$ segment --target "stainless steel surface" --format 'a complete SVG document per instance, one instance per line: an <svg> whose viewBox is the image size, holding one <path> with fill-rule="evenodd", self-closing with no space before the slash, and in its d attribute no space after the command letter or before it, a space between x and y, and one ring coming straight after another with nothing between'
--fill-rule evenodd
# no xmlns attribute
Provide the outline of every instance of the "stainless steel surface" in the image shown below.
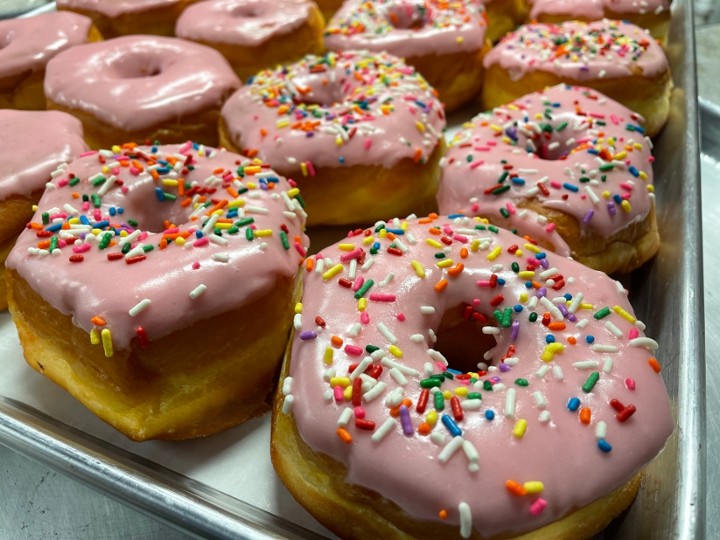
<svg viewBox="0 0 720 540"><path fill-rule="evenodd" d="M664 375L674 401L679 428L662 456L649 469L641 495L625 518L615 523L605 536L615 538L702 538L705 526L704 411L704 345L701 326L695 318L702 315L703 302L699 227L692 220L699 216L698 163L693 153L697 146L693 52L678 45L678 36L689 27L688 1L677 3L670 50L676 80L681 87L673 103L673 122L657 144L658 167L664 171L657 180L658 211L664 243L658 259L628 279L636 309L648 325L651 334L661 342ZM103 491L189 530L221 536L232 531L224 527L235 519L236 505L225 497L166 472L103 445L9 404L0 403L0 441L69 475L77 477ZM0 522L0 538L38 538L56 535L72 538L152 538L156 532L165 533L169 530L82 487L22 458L11 457L25 466L0 487L0 516L27 514L36 524L27 526L22 517L6 532ZM715 292L720 281L712 272L720 260L705 260L706 276L708 368L708 399L711 407L718 399L718 299ZM55 511L54 522L59 528L38 528L39 516L33 516L35 502L48 482L57 482L73 494ZM708 419L710 456L707 486L717 485L720 424L715 417ZM720 494L710 493L707 526L708 538L720 538L718 513ZM709 203L704 190L704 217L708 231L715 231L720 221L717 211L718 197ZM703 158L704 189L715 171L715 188L720 180L720 170L710 158ZM13 490L8 495L30 493L28 500L12 506L15 514L6 513L5 488ZM86 528L89 521L107 524L107 529ZM706 236L706 244L714 243L712 232ZM21 476L31 471L36 475L29 480ZM720 126L714 139L720 148ZM675 141L685 141L684 149L678 149Z"/></svg>

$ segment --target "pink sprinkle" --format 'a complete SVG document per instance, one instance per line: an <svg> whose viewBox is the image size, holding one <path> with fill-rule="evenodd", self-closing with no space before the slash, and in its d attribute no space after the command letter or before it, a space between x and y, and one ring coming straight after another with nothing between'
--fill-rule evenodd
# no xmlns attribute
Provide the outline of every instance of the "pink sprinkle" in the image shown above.
<svg viewBox="0 0 720 540"><path fill-rule="evenodd" d="M306 250L300 243L296 242L295 241L294 246L296 250L301 256L301 257L305 257L307 255L307 251Z"/></svg>
<svg viewBox="0 0 720 540"><path fill-rule="evenodd" d="M196 261L196 262L193 263L192 266L193 269L196 270L200 268L200 263Z"/></svg>
<svg viewBox="0 0 720 540"><path fill-rule="evenodd" d="M382 302L394 302L396 298L396 295L391 293L372 293L368 296L371 301Z"/></svg>
<svg viewBox="0 0 720 540"><path fill-rule="evenodd" d="M163 231L163 234L174 234L179 232L179 228L177 227L173 227Z"/></svg>
<svg viewBox="0 0 720 540"><path fill-rule="evenodd" d="M530 512L533 516L537 516L543 512L547 505L547 501L539 497L530 507Z"/></svg>
<svg viewBox="0 0 720 540"><path fill-rule="evenodd" d="M473 170L483 165L484 163L483 159L478 161L471 162L470 169Z"/></svg>
<svg viewBox="0 0 720 540"><path fill-rule="evenodd" d="M84 157L95 154L98 152L95 150L90 150L80 154L78 157Z"/></svg>
<svg viewBox="0 0 720 540"><path fill-rule="evenodd" d="M368 312L366 311L362 311L360 317L361 323L365 325L369 324L370 320L370 317Z"/></svg>
<svg viewBox="0 0 720 540"><path fill-rule="evenodd" d="M341 403L344 399L344 395L343 388L338 385L334 387L333 391L335 400L337 403Z"/></svg>
<svg viewBox="0 0 720 540"><path fill-rule="evenodd" d="M476 285L480 287L490 287L490 285L491 285L489 280L478 280L477 282L476 280Z"/></svg>
<svg viewBox="0 0 720 540"><path fill-rule="evenodd" d="M366 138L363 145L365 150L369 150L372 145L372 141L370 138Z"/></svg>
<svg viewBox="0 0 720 540"><path fill-rule="evenodd" d="M638 337L639 336L639 332L637 328L635 327L633 327L629 330L628 335L628 339L634 339Z"/></svg>
<svg viewBox="0 0 720 540"><path fill-rule="evenodd" d="M474 202L471 208L471 209L473 213L477 213L479 209L479 204L476 202L475 204Z"/></svg>
<svg viewBox="0 0 720 540"><path fill-rule="evenodd" d="M554 223L549 223L545 228L546 232L550 233L554 231L556 227L556 224Z"/></svg>
<svg viewBox="0 0 720 540"><path fill-rule="evenodd" d="M341 262L345 262L350 261L350 260L359 258L362 254L363 253L362 249L358 247L359 248L356 248L350 252L343 254L340 258Z"/></svg>
<svg viewBox="0 0 720 540"><path fill-rule="evenodd" d="M516 214L516 210L515 206L511 203L509 202L506 204L506 208L509 214L512 215Z"/></svg>
<svg viewBox="0 0 720 540"><path fill-rule="evenodd" d="M82 208L83 212L87 212L89 210L90 206L90 205L89 201L84 201L82 204Z"/></svg>
<svg viewBox="0 0 720 540"><path fill-rule="evenodd" d="M346 353L347 354L351 356L361 356L363 353L363 349L360 347L355 345L347 344L344 349Z"/></svg>
<svg viewBox="0 0 720 540"><path fill-rule="evenodd" d="M559 181L553 180L549 182L550 186L556 189L560 189L562 188L562 184Z"/></svg>
<svg viewBox="0 0 720 540"><path fill-rule="evenodd" d="M365 417L366 413L363 407L361 406L357 406L353 408L354 416L357 418L362 419Z"/></svg>
<svg viewBox="0 0 720 540"><path fill-rule="evenodd" d="M407 319L406 318L404 314L405 313L399 313L396 315L396 319L401 322L403 322Z"/></svg>
<svg viewBox="0 0 720 540"><path fill-rule="evenodd" d="M631 390L635 390L636 386L635 380L631 378L626 378L625 380L625 384L628 389Z"/></svg>
<svg viewBox="0 0 720 540"><path fill-rule="evenodd" d="M438 361L436 363L435 361L436 368L442 372L448 371L447 370L447 366L442 363L443 362Z"/></svg>
<svg viewBox="0 0 720 540"><path fill-rule="evenodd" d="M619 124L619 120L617 116L615 114L611 114L610 117L610 119L613 124L617 125Z"/></svg>
<svg viewBox="0 0 720 540"><path fill-rule="evenodd" d="M66 187L64 186L68 185L68 180L65 178L62 179L57 182L58 187Z"/></svg>
<svg viewBox="0 0 720 540"><path fill-rule="evenodd" d="M316 172L313 165L310 161L307 161L306 164L308 172L311 177L314 177L316 173Z"/></svg>
<svg viewBox="0 0 720 540"><path fill-rule="evenodd" d="M205 246L209 244L209 239L205 236L198 239L194 242L193 243L193 247L201 247Z"/></svg>
<svg viewBox="0 0 720 540"><path fill-rule="evenodd" d="M457 234L453 236L453 239L463 244L468 242L468 240L467 236Z"/></svg>
<svg viewBox="0 0 720 540"><path fill-rule="evenodd" d="M90 244L84 243L82 244L73 246L73 252L76 253L83 253L91 249L91 248Z"/></svg>
<svg viewBox="0 0 720 540"><path fill-rule="evenodd" d="M356 279L351 288L353 292L357 292L363 284L365 279L361 276Z"/></svg>

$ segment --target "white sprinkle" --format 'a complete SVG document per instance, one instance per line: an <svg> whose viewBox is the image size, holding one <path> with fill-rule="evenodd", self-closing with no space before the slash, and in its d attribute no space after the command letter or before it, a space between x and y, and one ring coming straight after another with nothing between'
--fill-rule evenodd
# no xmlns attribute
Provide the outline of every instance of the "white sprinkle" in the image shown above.
<svg viewBox="0 0 720 540"><path fill-rule="evenodd" d="M612 334L617 337L622 337L623 335L622 331L615 325L610 321L605 322L605 328Z"/></svg>
<svg viewBox="0 0 720 540"><path fill-rule="evenodd" d="M358 337L361 331L362 327L360 323L354 323L350 328L348 331L348 336L352 338L354 338Z"/></svg>
<svg viewBox="0 0 720 540"><path fill-rule="evenodd" d="M547 402L545 397L541 391L535 391L532 395L534 399L536 406L540 409L545 409L547 405Z"/></svg>
<svg viewBox="0 0 720 540"><path fill-rule="evenodd" d="M214 234L210 234L208 237L209 242L216 245L224 246L228 244L228 241L225 237Z"/></svg>
<svg viewBox="0 0 720 540"><path fill-rule="evenodd" d="M224 253L217 253L213 254L211 258L215 261L218 262L226 263L228 262L230 257L228 253L222 252Z"/></svg>
<svg viewBox="0 0 720 540"><path fill-rule="evenodd" d="M482 406L482 400L473 398L474 399L467 399L462 401L462 408L465 410L479 410Z"/></svg>
<svg viewBox="0 0 720 540"><path fill-rule="evenodd" d="M64 208L67 213L74 215L78 215L79 213L79 211L69 204L65 204L63 208Z"/></svg>
<svg viewBox="0 0 720 540"><path fill-rule="evenodd" d="M518 365L519 361L519 357L508 357L502 362L505 364L509 366L513 366Z"/></svg>
<svg viewBox="0 0 720 540"><path fill-rule="evenodd" d="M447 463L452 456L462 447L464 439L460 436L456 437L452 437L450 441L443 448L438 456L438 460L443 463Z"/></svg>
<svg viewBox="0 0 720 540"><path fill-rule="evenodd" d="M605 439L607 432L607 426L605 422L603 421L599 421L596 426L595 433L596 440L597 439Z"/></svg>
<svg viewBox="0 0 720 540"><path fill-rule="evenodd" d="M608 357L605 357L603 366L602 371L609 374L612 370L613 366L613 360L611 357L607 356Z"/></svg>
<svg viewBox="0 0 720 540"><path fill-rule="evenodd" d="M539 300L548 311L555 320L563 321L563 316L561 311L546 297L541 297Z"/></svg>
<svg viewBox="0 0 720 540"><path fill-rule="evenodd" d="M383 382L377 382L371 389L364 393L362 397L365 402L371 402L381 395L387 388L387 384ZM397 390L401 390L399 387Z"/></svg>
<svg viewBox="0 0 720 540"><path fill-rule="evenodd" d="M117 177L111 174L107 179L98 189L97 194L101 196L105 195L110 188L116 183Z"/></svg>
<svg viewBox="0 0 720 540"><path fill-rule="evenodd" d="M353 409L349 407L345 407L339 416L337 421L337 425L341 427L346 427L350 422L353 417Z"/></svg>
<svg viewBox="0 0 720 540"><path fill-rule="evenodd" d="M323 381L328 382L335 376L336 372L337 371L333 368L327 368L323 373Z"/></svg>
<svg viewBox="0 0 720 540"><path fill-rule="evenodd" d="M396 337L384 323L380 322L377 326L379 331L390 343L394 345L398 341Z"/></svg>
<svg viewBox="0 0 720 540"><path fill-rule="evenodd" d="M351 259L349 266L348 273L348 277L350 280L354 280L356 276L357 270L357 260L355 259Z"/></svg>
<svg viewBox="0 0 720 540"><path fill-rule="evenodd" d="M384 287L388 285L393 279L395 275L394 273L390 272L386 277L386 278L379 282L378 285L380 287Z"/></svg>
<svg viewBox="0 0 720 540"><path fill-rule="evenodd" d="M557 365L557 364L553 366L553 374L557 380L564 380L564 373L561 367L561 366Z"/></svg>
<svg viewBox="0 0 720 540"><path fill-rule="evenodd" d="M472 472L477 472L479 469L478 463L479 459L479 454L475 446L472 442L468 440L464 440L462 447L465 454L469 461L468 469Z"/></svg>
<svg viewBox="0 0 720 540"><path fill-rule="evenodd" d="M448 362L444 355L438 351L434 349L429 349L428 348L427 353L434 361L439 362L445 366L448 366Z"/></svg>
<svg viewBox="0 0 720 540"><path fill-rule="evenodd" d="M428 332L428 337L431 343L434 344L437 342L437 337L433 329L429 327Z"/></svg>
<svg viewBox="0 0 720 540"><path fill-rule="evenodd" d="M482 328L482 333L486 335L496 335L500 334L501 331L499 327L493 326L485 326L483 327Z"/></svg>
<svg viewBox="0 0 720 540"><path fill-rule="evenodd" d="M285 396L291 395L292 389L293 378L289 376L287 376L283 381L282 390L282 394Z"/></svg>
<svg viewBox="0 0 720 540"><path fill-rule="evenodd" d="M248 205L244 207L245 211L249 213L264 214L268 214L269 212L267 208L263 207Z"/></svg>
<svg viewBox="0 0 720 540"><path fill-rule="evenodd" d="M657 350L659 346L656 341L648 337L639 337L632 339L628 342L630 346L637 347L643 347L648 349L652 351Z"/></svg>
<svg viewBox="0 0 720 540"><path fill-rule="evenodd" d="M460 533L463 538L469 538L472 532L472 516L470 508L468 504L464 502L462 502L458 505L458 509L460 517Z"/></svg>
<svg viewBox="0 0 720 540"><path fill-rule="evenodd" d="M218 220L221 215L217 213L213 213L202 228L202 233L206 236L210 235L213 231Z"/></svg>
<svg viewBox="0 0 720 540"><path fill-rule="evenodd" d="M402 386L405 386L408 382L407 378L406 378L400 370L396 368L392 368L389 372L391 376L396 382Z"/></svg>
<svg viewBox="0 0 720 540"><path fill-rule="evenodd" d="M589 322L587 319L582 319L576 323L576 328L583 329L586 327Z"/></svg>
<svg viewBox="0 0 720 540"><path fill-rule="evenodd" d="M434 314L436 310L435 311L435 307L431 306L420 306L420 311L423 315L427 315Z"/></svg>
<svg viewBox="0 0 720 540"><path fill-rule="evenodd" d="M593 352L608 353L614 353L619 352L618 347L614 345L602 344L594 344L590 347Z"/></svg>
<svg viewBox="0 0 720 540"><path fill-rule="evenodd" d="M549 411L545 410L543 410L538 416L538 420L542 423L546 423L550 421L551 419L551 415Z"/></svg>
<svg viewBox="0 0 720 540"><path fill-rule="evenodd" d="M493 390L493 392L501 392L505 390L506 388L505 384L503 383L497 383L492 386ZM491 366L494 367L496 366Z"/></svg>
<svg viewBox="0 0 720 540"><path fill-rule="evenodd" d="M323 399L328 402L332 401L334 398L334 394L332 389L326 389L323 393Z"/></svg>
<svg viewBox="0 0 720 540"><path fill-rule="evenodd" d="M405 375L411 377L415 377L420 375L419 371L413 368L403 364L401 364L393 360L390 357L384 356L380 362L382 366L392 369L394 368L397 369Z"/></svg>
<svg viewBox="0 0 720 540"><path fill-rule="evenodd" d="M513 387L507 390L505 402L505 409L504 416L509 419L513 418L515 417L516 395L516 391ZM496 384L493 388L493 392L497 386Z"/></svg>
<svg viewBox="0 0 720 540"><path fill-rule="evenodd" d="M396 423L393 418L387 418L374 432L370 438L375 442L379 442L385 438L392 430Z"/></svg>
<svg viewBox="0 0 720 540"><path fill-rule="evenodd" d="M415 343L422 343L424 340L424 338L422 334L414 334L410 336L410 340Z"/></svg>
<svg viewBox="0 0 720 540"><path fill-rule="evenodd" d="M363 374L372 363L372 357L368 356L365 356L353 371L349 375L350 380L354 381L354 379Z"/></svg>
<svg viewBox="0 0 720 540"><path fill-rule="evenodd" d="M595 360L584 360L586 361L581 361L575 362L572 364L574 368L581 369L595 369L599 366L599 362Z"/></svg>
<svg viewBox="0 0 720 540"><path fill-rule="evenodd" d="M292 410L293 405L294 401L294 396L292 395L286 395L283 401L282 410L283 414L289 415Z"/></svg>
<svg viewBox="0 0 720 540"><path fill-rule="evenodd" d="M142 300L130 309L128 313L132 317L134 317L146 309L151 304L151 300L146 298Z"/></svg>
<svg viewBox="0 0 720 540"><path fill-rule="evenodd" d="M203 284L200 284L194 289L189 293L189 295L192 299L196 299L200 296L207 290L207 286Z"/></svg>
<svg viewBox="0 0 720 540"><path fill-rule="evenodd" d="M399 387L389 393L384 402L386 407L394 407L398 406L402 403L403 399L403 389Z"/></svg>
<svg viewBox="0 0 720 540"><path fill-rule="evenodd" d="M430 438L433 443L438 446L440 446L444 445L444 442L446 438L442 432L438 430L436 430L431 433Z"/></svg>
<svg viewBox="0 0 720 540"><path fill-rule="evenodd" d="M365 263L361 266L361 270L365 272L369 270L372 266L374 263L375 259L371 258L368 258Z"/></svg>
<svg viewBox="0 0 720 540"><path fill-rule="evenodd" d="M324 272L325 259L320 259L319 257L316 261L315 269L316 273L320 274Z"/></svg>
<svg viewBox="0 0 720 540"><path fill-rule="evenodd" d="M552 267L546 270L545 270L538 275L539 279L545 280L558 273L558 269L554 267Z"/></svg>
<svg viewBox="0 0 720 540"><path fill-rule="evenodd" d="M535 377L539 378L543 378L547 373L550 369L550 365L546 364L540 367L535 373Z"/></svg>
<svg viewBox="0 0 720 540"><path fill-rule="evenodd" d="M300 313L296 313L293 318L293 326L296 331L301 329L302 325L302 314Z"/></svg>

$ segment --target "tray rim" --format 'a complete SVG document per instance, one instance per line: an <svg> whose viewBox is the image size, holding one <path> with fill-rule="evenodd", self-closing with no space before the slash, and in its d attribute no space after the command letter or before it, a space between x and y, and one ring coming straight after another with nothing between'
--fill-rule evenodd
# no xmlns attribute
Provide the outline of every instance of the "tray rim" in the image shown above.
<svg viewBox="0 0 720 540"><path fill-rule="evenodd" d="M267 538L323 538L310 531L196 480L182 475L59 421L23 403L0 395L0 444L73 478L106 495L187 534L199 537L256 539ZM678 362L677 429L677 473L673 537L685 540L705 537L705 513L706 445L704 388L705 384L705 351L704 328L689 317L682 317L678 333L682 347L679 351L691 357ZM682 10L684 39L682 85L686 136L683 169L685 178L695 178L682 189L686 204L700 216L700 132L695 55L693 0L674 1L673 12ZM703 295L702 260L685 257L679 269L684 293L679 308L684 313L704 314ZM702 246L702 232L699 218L685 219L680 238L690 246ZM24 14L28 16L54 10L52 3Z"/></svg>

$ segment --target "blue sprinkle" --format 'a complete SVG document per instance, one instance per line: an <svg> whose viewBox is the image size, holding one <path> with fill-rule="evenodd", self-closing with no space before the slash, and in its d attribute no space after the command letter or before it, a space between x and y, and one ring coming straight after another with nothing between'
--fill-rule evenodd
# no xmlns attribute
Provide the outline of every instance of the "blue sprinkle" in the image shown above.
<svg viewBox="0 0 720 540"><path fill-rule="evenodd" d="M115 207L111 207L109 210L109 214L114 217L116 214L117 213Z"/></svg>
<svg viewBox="0 0 720 540"><path fill-rule="evenodd" d="M344 156L339 156L338 158L338 162L342 165L346 164L345 163L345 159Z"/></svg>
<svg viewBox="0 0 720 540"><path fill-rule="evenodd" d="M465 214L459 213L454 213L456 214L451 214L447 217L450 219L454 219L462 217L465 217Z"/></svg>
<svg viewBox="0 0 720 540"><path fill-rule="evenodd" d="M603 439L599 439L597 443L598 447L601 451L605 453L609 453L612 449L612 447L607 441Z"/></svg>
<svg viewBox="0 0 720 540"><path fill-rule="evenodd" d="M511 181L513 184L520 185L525 185L526 181L524 179L517 177L513 178L512 177Z"/></svg>
<svg viewBox="0 0 720 540"><path fill-rule="evenodd" d="M547 255L545 252L540 252L535 255L535 258L539 260L545 259Z"/></svg>
<svg viewBox="0 0 720 540"><path fill-rule="evenodd" d="M593 343L595 339L594 336L590 335L589 335L585 337L585 339L588 344L592 344Z"/></svg>
<svg viewBox="0 0 720 540"><path fill-rule="evenodd" d="M487 420L491 421L494 419L495 415L494 411L490 409L489 409L485 411L484 415Z"/></svg>
<svg viewBox="0 0 720 540"><path fill-rule="evenodd" d="M97 222L93 224L92 225L93 228L103 229L108 227L109 225L109 221L107 220L102 220L104 221Z"/></svg>
<svg viewBox="0 0 720 540"><path fill-rule="evenodd" d="M524 309L522 305L518 304L516 304L513 308L515 312L519 313L520 312Z"/></svg>
<svg viewBox="0 0 720 540"><path fill-rule="evenodd" d="M572 300L572 295L569 293L567 293L562 296L568 301Z"/></svg>
<svg viewBox="0 0 720 540"><path fill-rule="evenodd" d="M379 242L374 242L372 246L373 249L378 250L380 249L381 245Z"/></svg>
<svg viewBox="0 0 720 540"><path fill-rule="evenodd" d="M394 229L386 228L386 230L388 233L392 233L396 235L404 235L405 231L402 229Z"/></svg>
<svg viewBox="0 0 720 540"><path fill-rule="evenodd" d="M54 232L56 232L62 229L62 223L57 223L48 226L44 229L47 231Z"/></svg>
<svg viewBox="0 0 720 540"><path fill-rule="evenodd" d="M572 412L574 412L578 410L581 404L580 399L576 397L571 397L567 404L567 408Z"/></svg>
<svg viewBox="0 0 720 540"><path fill-rule="evenodd" d="M163 188L157 187L155 189L156 196L159 201L164 201L165 199L165 195L162 189Z"/></svg>
<svg viewBox="0 0 720 540"><path fill-rule="evenodd" d="M85 225L90 225L90 222L86 215L81 215L80 218L80 222Z"/></svg>
<svg viewBox="0 0 720 540"><path fill-rule="evenodd" d="M525 286L527 289L531 289L533 286L532 282L531 281L527 281L525 282Z"/></svg>
<svg viewBox="0 0 720 540"><path fill-rule="evenodd" d="M448 430L453 437L457 437L462 435L462 430L458 426L454 419L450 416L444 413L441 418L442 423Z"/></svg>
<svg viewBox="0 0 720 540"><path fill-rule="evenodd" d="M196 238L202 238L204 236L202 231L201 230L197 230L195 233Z"/></svg>
<svg viewBox="0 0 720 540"><path fill-rule="evenodd" d="M556 340L553 334L547 334L545 338L546 343L551 344L549 343L554 343Z"/></svg>
<svg viewBox="0 0 720 540"><path fill-rule="evenodd" d="M618 194L616 194L612 197L616 204L621 205L622 201L623 201L622 197Z"/></svg>
<svg viewBox="0 0 720 540"><path fill-rule="evenodd" d="M563 187L573 192L578 192L579 190L580 189L576 186L572 184L565 182L567 183L563 183Z"/></svg>
<svg viewBox="0 0 720 540"><path fill-rule="evenodd" d="M639 177L639 172L635 166L631 165L628 168L629 172L635 177Z"/></svg>
<svg viewBox="0 0 720 540"><path fill-rule="evenodd" d="M504 286L506 284L506 280L503 278L498 277L497 282L498 285L500 286Z"/></svg>

